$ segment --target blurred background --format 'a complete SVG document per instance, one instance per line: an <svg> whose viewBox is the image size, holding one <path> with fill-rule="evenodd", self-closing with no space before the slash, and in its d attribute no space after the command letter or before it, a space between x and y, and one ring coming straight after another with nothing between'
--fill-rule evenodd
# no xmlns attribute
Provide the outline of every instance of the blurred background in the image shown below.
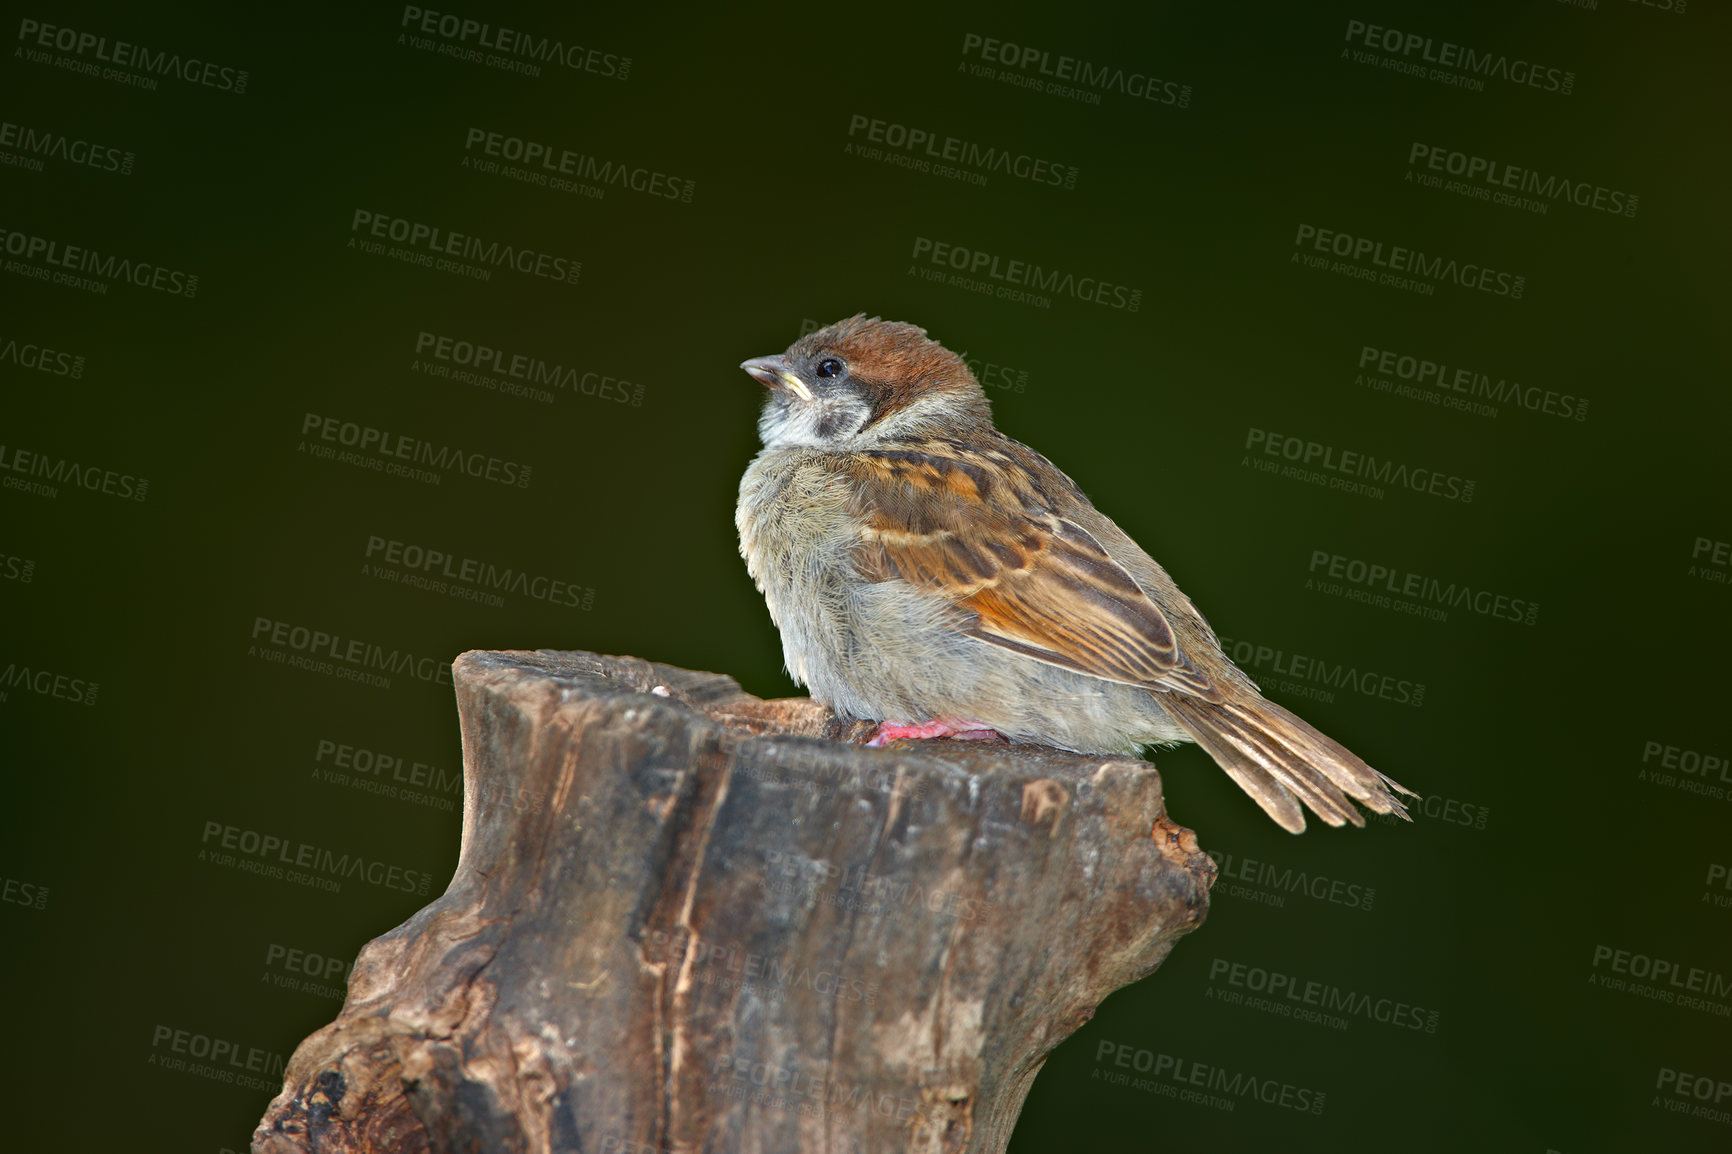
<svg viewBox="0 0 1732 1154"><path fill-rule="evenodd" d="M1685 0L1510 3L949 7L392 6L4 5L13 43L0 66L0 920L20 1148L99 1149L110 1117L154 1120L129 1149L242 1151L297 1042L336 1015L354 953L443 891L458 854L462 757L447 663L467 648L581 648L730 673L754 694L792 695L773 625L738 556L732 516L763 390L735 366L859 310L917 323L971 360L1005 433L1036 445L1168 568L1267 692L1423 795L1414 823L1284 834L1194 747L1159 754L1170 811L1222 865L1207 923L1052 1054L1025 1105L1012 1150L1725 1150L1732 1141L1731 727L1723 701L1732 572L1726 341L1728 18Z"/></svg>

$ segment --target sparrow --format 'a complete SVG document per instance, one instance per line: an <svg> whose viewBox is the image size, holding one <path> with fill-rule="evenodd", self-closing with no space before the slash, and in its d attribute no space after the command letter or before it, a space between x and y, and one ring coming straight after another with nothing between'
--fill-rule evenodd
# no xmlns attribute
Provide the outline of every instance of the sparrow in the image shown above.
<svg viewBox="0 0 1732 1154"><path fill-rule="evenodd" d="M839 717L878 722L870 745L906 738L1005 739L1094 754L1122 754L1189 741L1201 746L1275 822L1295 834L1305 830L1304 806L1331 826L1365 824L1354 800L1375 812L1408 816L1395 792L1417 796L1261 693L1226 655L1209 624L1163 569L1045 457L994 428L987 398L965 361L914 325L860 314L801 337L783 354L746 360L740 367L769 389L757 427L764 446L742 477L736 515L742 557L780 632L788 672Z"/></svg>

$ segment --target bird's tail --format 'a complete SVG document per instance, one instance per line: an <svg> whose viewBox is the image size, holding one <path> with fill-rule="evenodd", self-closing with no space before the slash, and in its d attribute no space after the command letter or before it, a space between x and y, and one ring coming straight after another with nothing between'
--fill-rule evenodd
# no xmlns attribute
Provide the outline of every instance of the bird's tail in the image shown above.
<svg viewBox="0 0 1732 1154"><path fill-rule="evenodd" d="M1174 692L1157 695L1160 705L1276 822L1292 833L1304 832L1305 820L1300 801L1332 827L1348 822L1363 827L1364 819L1348 797L1354 798L1376 813L1391 813L1411 821L1395 793L1419 796L1370 767L1360 758L1289 711L1256 695L1215 703Z"/></svg>

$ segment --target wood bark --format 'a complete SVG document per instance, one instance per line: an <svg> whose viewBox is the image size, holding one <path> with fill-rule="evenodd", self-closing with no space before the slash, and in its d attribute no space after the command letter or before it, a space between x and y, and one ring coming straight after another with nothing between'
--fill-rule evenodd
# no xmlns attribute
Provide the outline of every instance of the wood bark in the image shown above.
<svg viewBox="0 0 1732 1154"><path fill-rule="evenodd" d="M467 652L454 666L464 752L465 796L460 864L445 894L361 951L340 1016L300 1044L253 1139L256 1152L585 1151L605 1154L1002 1151L1044 1055L1087 1020L1107 994L1148 974L1204 915L1215 868L1191 832L1168 822L1153 765L994 742L902 742L882 751L860 745L865 723L842 724L809 699L757 700L725 676L584 652Z"/></svg>

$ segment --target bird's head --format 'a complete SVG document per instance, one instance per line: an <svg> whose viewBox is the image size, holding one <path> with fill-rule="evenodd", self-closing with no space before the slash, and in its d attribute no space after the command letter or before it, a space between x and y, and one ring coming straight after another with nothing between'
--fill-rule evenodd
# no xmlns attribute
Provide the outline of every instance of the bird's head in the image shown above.
<svg viewBox="0 0 1732 1154"><path fill-rule="evenodd" d="M861 436L909 431L938 432L970 420L991 420L985 395L963 358L927 337L923 328L859 314L801 337L783 354L746 360L740 367L771 390L758 426L767 447L841 447Z"/></svg>

